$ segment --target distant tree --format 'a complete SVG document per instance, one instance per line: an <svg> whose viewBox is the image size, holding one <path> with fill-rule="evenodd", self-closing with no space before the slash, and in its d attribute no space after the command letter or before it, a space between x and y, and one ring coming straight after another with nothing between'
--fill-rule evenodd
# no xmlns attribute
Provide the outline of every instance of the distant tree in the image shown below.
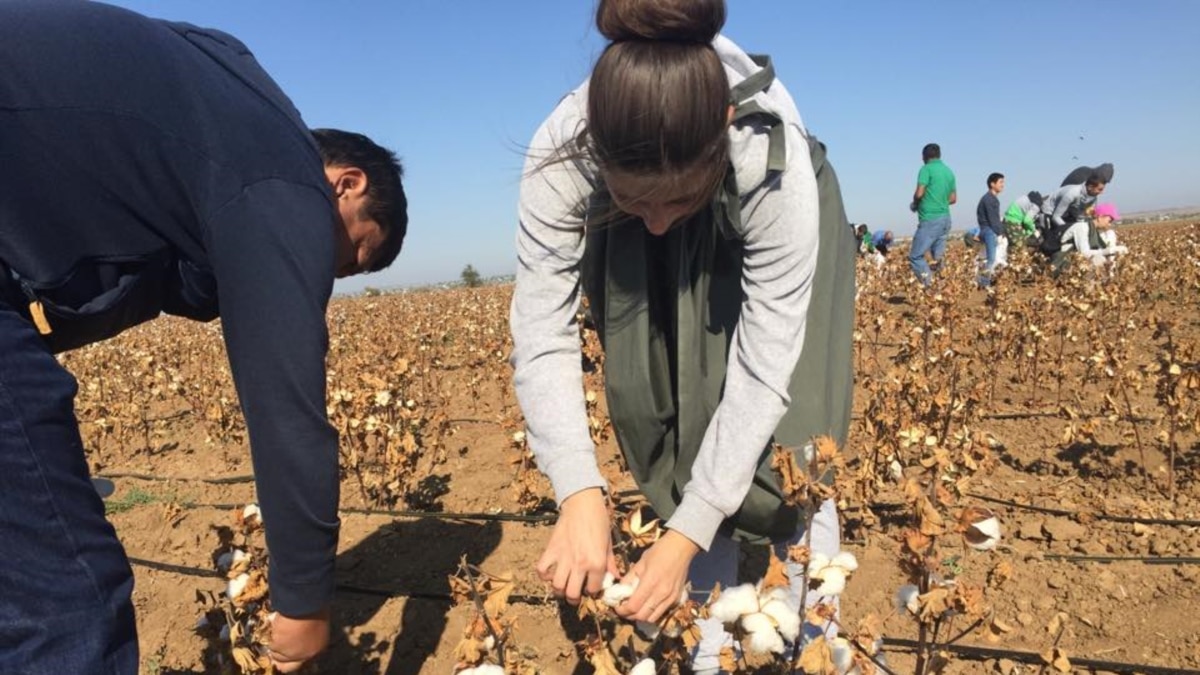
<svg viewBox="0 0 1200 675"><path fill-rule="evenodd" d="M377 288L368 286L364 290L364 295L370 297L375 297L381 295L381 290Z"/></svg>
<svg viewBox="0 0 1200 675"><path fill-rule="evenodd" d="M468 287L472 288L480 286L482 283L482 278L476 269L471 264L467 264L463 269L460 276L463 284Z"/></svg>

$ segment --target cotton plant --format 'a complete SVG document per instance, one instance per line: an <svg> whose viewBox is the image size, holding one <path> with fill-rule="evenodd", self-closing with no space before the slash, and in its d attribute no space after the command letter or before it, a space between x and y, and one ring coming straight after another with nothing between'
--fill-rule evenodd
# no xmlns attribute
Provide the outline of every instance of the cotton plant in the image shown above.
<svg viewBox="0 0 1200 675"><path fill-rule="evenodd" d="M221 540L224 548L214 559L215 566L225 581L223 591L200 591L199 596L202 614L195 625L195 631L212 642L214 663L208 665L225 672L235 668L245 673L270 672L271 664L266 648L269 643L270 627L275 616L270 607L267 573L269 561L263 541L262 513L254 503L234 511L234 537ZM241 538L236 546L233 538Z"/></svg>
<svg viewBox="0 0 1200 675"><path fill-rule="evenodd" d="M744 647L753 654L784 654L786 647L785 642L793 642L800 636L801 623L799 602L787 586L766 586L748 583L723 590L720 595L709 607L710 616L728 626L736 626L745 636Z"/></svg>
<svg viewBox="0 0 1200 675"><path fill-rule="evenodd" d="M848 552L841 552L832 557L819 553L812 553L807 569L807 577L810 582L821 582L815 589L818 596L838 596L845 590L846 581L851 574L858 569L858 563L854 555Z"/></svg>

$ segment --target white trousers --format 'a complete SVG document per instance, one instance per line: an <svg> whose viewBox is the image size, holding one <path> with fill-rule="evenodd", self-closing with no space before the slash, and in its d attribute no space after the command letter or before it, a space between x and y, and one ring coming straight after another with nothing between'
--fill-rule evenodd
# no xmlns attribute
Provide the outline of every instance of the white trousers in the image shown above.
<svg viewBox="0 0 1200 675"><path fill-rule="evenodd" d="M737 585L740 547L738 543L727 537L718 535L707 552L703 552L694 558L690 568L689 579L694 590L693 598L703 602L714 585L719 582L723 589ZM733 644L733 637L718 620L712 618L696 622L701 630L702 637L692 656L692 668L697 674L718 672L720 649ZM840 523L835 502L827 499L813 517L811 547L812 553L821 553L831 558L840 551ZM788 562L787 568L797 605L806 581L804 566ZM802 528L787 542L776 545L776 555L785 560L787 547L805 542L805 534ZM818 596L810 591L807 597L809 605L815 604Z"/></svg>

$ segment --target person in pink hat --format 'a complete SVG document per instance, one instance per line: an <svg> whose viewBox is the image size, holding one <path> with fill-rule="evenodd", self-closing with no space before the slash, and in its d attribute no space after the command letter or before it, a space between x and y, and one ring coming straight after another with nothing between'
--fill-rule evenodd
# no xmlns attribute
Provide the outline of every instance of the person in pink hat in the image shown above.
<svg viewBox="0 0 1200 675"><path fill-rule="evenodd" d="M1078 253L1098 268L1111 266L1115 261L1115 257L1128 252L1127 248L1117 244L1113 226L1120 218L1117 207L1111 203L1095 205L1090 218L1079 219L1061 236L1061 249L1050 259L1055 276L1061 271L1069 261L1072 252Z"/></svg>

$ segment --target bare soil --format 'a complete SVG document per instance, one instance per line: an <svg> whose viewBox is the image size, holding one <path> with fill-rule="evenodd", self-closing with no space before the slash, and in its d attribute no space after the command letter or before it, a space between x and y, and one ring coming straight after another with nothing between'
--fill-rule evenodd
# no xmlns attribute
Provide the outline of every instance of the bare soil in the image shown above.
<svg viewBox="0 0 1200 675"><path fill-rule="evenodd" d="M186 479L248 476L252 470L217 327L164 318L110 342L70 353L63 361L80 379L79 413L93 471L101 475L141 473L157 480L117 476L110 517L131 558L137 561L135 593L143 667L145 673L210 673L213 647L194 632L197 590L220 590L223 581L209 576L217 543L213 528L232 519L231 505L255 501L253 483L212 484ZM506 364L509 286L336 299L331 306L330 390L352 387L373 395L358 376L371 372L389 383L395 396L414 399L427 418L444 420L447 434L423 436L419 459L407 478L422 490L386 506L465 513L519 513L530 504L517 490L520 456L511 435L522 427ZM450 604L447 579L463 556L492 572L513 571L526 601L516 603L516 645L546 673L585 673L572 642L584 636L567 611L547 597L532 568L551 531L549 525L347 513L342 514L334 645L319 664L319 672L354 674L451 674L467 610ZM964 572L982 579L1001 559L1013 563L1016 575L994 597L996 616L1011 629L997 644L972 633L961 644L1040 652L1055 641L1046 628L1058 611L1070 615L1059 645L1074 657L1200 669L1200 565L1069 561L1054 556L1200 557L1200 527L1135 524L1087 517L1071 518L993 504L1004 522L1005 536L998 551L962 555ZM1094 443L1060 443L1064 426L1052 382L1035 392L1002 363L986 429L1002 443L999 468L973 488L981 495L1081 513L1200 520L1200 447L1194 434L1184 435L1177 469L1179 486L1173 502L1165 495L1165 459L1154 440L1154 421L1141 422L1141 453L1122 420L1103 424ZM846 543L861 563L840 603L848 625L871 611L885 617L888 637L915 639L915 625L893 611L893 595L904 579L897 562L899 523L889 516L902 500L896 487L875 507L881 524L865 529L853 508L845 513ZM1198 289L1173 286L1197 278L1163 268L1145 279L1161 279L1161 287L1144 289L1145 310L1174 314L1180 341L1196 344L1200 338ZM1122 231L1130 249L1161 247L1184 236L1184 224ZM600 466L617 488L631 488L611 437L599 445ZM1069 381L1065 388L1076 411L1101 410L1103 392ZM346 470L341 497L345 508L380 507L365 497L360 477ZM1022 672L1006 661L957 659L947 672ZM1157 414L1152 387L1135 393L1134 406L1147 420ZM985 293L979 290L963 302L970 321L983 321ZM896 287L887 311L903 315L912 286ZM889 648L888 659L897 672L912 672L912 658ZM1152 358L1150 334L1134 335L1142 361ZM856 421L848 450L853 455L866 442ZM399 358L411 364L400 386L394 376ZM542 498L551 496L545 479L530 478ZM1015 298L1045 290L1038 284L1017 288ZM1172 265L1197 264L1194 247ZM603 392L597 375L588 377L588 390ZM887 265L897 269L906 263L898 252ZM887 346L861 369L889 356ZM1149 477L1140 473L1144 451ZM968 256L958 243L951 255Z"/></svg>

